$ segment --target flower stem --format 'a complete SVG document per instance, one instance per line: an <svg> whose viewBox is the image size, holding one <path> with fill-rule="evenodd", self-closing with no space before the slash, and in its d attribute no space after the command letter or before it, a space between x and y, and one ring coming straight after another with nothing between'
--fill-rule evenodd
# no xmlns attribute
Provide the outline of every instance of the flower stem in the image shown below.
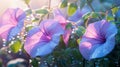
<svg viewBox="0 0 120 67"><path fill-rule="evenodd" d="M50 11L51 7L51 0L49 0L48 4L48 8ZM49 12L47 18L49 18L50 17Z"/></svg>

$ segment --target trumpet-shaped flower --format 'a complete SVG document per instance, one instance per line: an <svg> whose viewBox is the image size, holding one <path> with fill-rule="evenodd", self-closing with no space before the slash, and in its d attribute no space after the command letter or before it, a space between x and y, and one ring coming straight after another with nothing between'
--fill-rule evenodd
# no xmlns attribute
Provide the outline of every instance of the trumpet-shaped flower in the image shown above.
<svg viewBox="0 0 120 67"><path fill-rule="evenodd" d="M54 19L58 21L59 21L59 22L62 26L65 31L65 33L63 35L63 39L66 45L67 44L68 44L69 37L71 32L71 29L66 29L66 25L70 22L66 22L68 21L66 20L74 22L79 22L77 23L81 25L82 23L83 22L79 21L82 17L84 13L85 14L87 12L89 12L88 9L85 9L81 10L78 8L76 12L71 16L67 19L65 17L59 9L55 9L54 12Z"/></svg>
<svg viewBox="0 0 120 67"><path fill-rule="evenodd" d="M26 16L25 14L26 13L22 11L24 10L18 9L20 8L14 9L10 8L8 9L4 12L0 18L0 32L1 30L0 35L3 39L5 39L9 41L20 32L24 24L24 20Z"/></svg>
<svg viewBox="0 0 120 67"><path fill-rule="evenodd" d="M96 58L104 57L105 56L109 53L111 52L115 45L115 36L117 33L117 29L115 25L111 23L106 21L107 20L104 20L97 22L89 24L89 25L86 30L85 34L83 36L81 41L79 45L79 49L81 53L85 59L90 60Z"/></svg>
<svg viewBox="0 0 120 67"><path fill-rule="evenodd" d="M59 22L62 26L63 29L65 29L67 24L68 24L68 23L65 17L61 12L59 9L55 9L53 13L54 15L54 20Z"/></svg>
<svg viewBox="0 0 120 67"><path fill-rule="evenodd" d="M65 31L63 35L63 39L66 45L68 44L69 37L71 32L71 29L66 29L66 26L68 23L66 19L59 9L55 9L54 12L54 20L59 22L60 23L62 27Z"/></svg>
<svg viewBox="0 0 120 67"><path fill-rule="evenodd" d="M24 48L31 57L42 56L44 56L52 52L57 45L59 44L60 36L61 35L65 32L64 31L59 23L53 20L46 20L41 22L39 27L34 28L28 32L28 33L25 44Z"/></svg>

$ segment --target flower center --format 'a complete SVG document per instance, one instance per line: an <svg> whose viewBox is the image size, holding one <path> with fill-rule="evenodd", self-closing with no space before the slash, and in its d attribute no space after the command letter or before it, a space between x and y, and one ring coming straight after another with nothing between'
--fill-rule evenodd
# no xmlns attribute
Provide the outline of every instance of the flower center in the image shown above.
<svg viewBox="0 0 120 67"><path fill-rule="evenodd" d="M102 36L100 37L101 43L105 43L106 41L106 40L105 36Z"/></svg>
<svg viewBox="0 0 120 67"><path fill-rule="evenodd" d="M51 37L49 36L45 36L49 39L47 40L51 40Z"/></svg>

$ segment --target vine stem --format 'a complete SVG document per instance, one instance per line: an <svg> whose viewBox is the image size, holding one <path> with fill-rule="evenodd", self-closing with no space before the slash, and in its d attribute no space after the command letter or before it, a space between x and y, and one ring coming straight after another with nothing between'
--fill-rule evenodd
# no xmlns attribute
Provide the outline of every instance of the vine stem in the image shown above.
<svg viewBox="0 0 120 67"><path fill-rule="evenodd" d="M49 0L48 4L48 8L50 11L51 7L51 0ZM49 18L50 17L49 12L47 18Z"/></svg>

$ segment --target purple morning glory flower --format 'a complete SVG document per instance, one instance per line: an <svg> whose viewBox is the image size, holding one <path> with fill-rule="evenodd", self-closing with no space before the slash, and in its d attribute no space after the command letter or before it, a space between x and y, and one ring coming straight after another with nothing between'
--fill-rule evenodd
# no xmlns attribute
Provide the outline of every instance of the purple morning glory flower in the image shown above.
<svg viewBox="0 0 120 67"><path fill-rule="evenodd" d="M0 31L0 36L4 39L8 40L9 41L15 36L19 33L24 25L24 20L26 16L24 11L23 10L18 8L16 9L8 8L10 9L8 9L4 12L0 18L0 29L1 33Z"/></svg>
<svg viewBox="0 0 120 67"><path fill-rule="evenodd" d="M69 37L71 32L71 29L66 29L66 26L68 23L66 19L59 9L55 9L53 13L54 13L54 20L59 22L64 30L65 31L63 35L63 39L66 45L68 44Z"/></svg>
<svg viewBox="0 0 120 67"><path fill-rule="evenodd" d="M115 36L117 33L117 29L115 25L111 23L106 21L107 20L101 20L103 21L99 21L94 23L89 24L89 25L86 30L85 34L83 36L81 41L79 45L79 49L81 53L86 60L90 60L96 58L104 57L105 56L109 53L111 52L115 45Z"/></svg>
<svg viewBox="0 0 120 67"><path fill-rule="evenodd" d="M31 57L42 56L44 56L52 52L57 45L59 44L60 36L61 35L65 32L64 31L59 23L53 20L46 20L41 22L39 27L34 28L28 32L28 33L24 47L24 48Z"/></svg>
<svg viewBox="0 0 120 67"><path fill-rule="evenodd" d="M55 9L53 13L54 15L54 20L59 22L62 26L63 29L65 29L67 24L68 24L68 23L65 17L59 9Z"/></svg>
<svg viewBox="0 0 120 67"><path fill-rule="evenodd" d="M70 22L67 22L67 20L72 21L72 22L78 22L79 25L81 25L83 22L82 21L79 21L82 18L83 14L84 14L90 11L88 9L86 9L86 7L84 9L80 10L80 8L77 9L77 11L72 16L68 17L68 19L65 18L65 17L59 9L55 9L53 13L54 14L54 19L57 20L60 23L65 31L65 33L63 34L63 39L66 45L68 44L69 37L71 33L71 29L66 29L66 25ZM79 22L78 21L79 21Z"/></svg>

